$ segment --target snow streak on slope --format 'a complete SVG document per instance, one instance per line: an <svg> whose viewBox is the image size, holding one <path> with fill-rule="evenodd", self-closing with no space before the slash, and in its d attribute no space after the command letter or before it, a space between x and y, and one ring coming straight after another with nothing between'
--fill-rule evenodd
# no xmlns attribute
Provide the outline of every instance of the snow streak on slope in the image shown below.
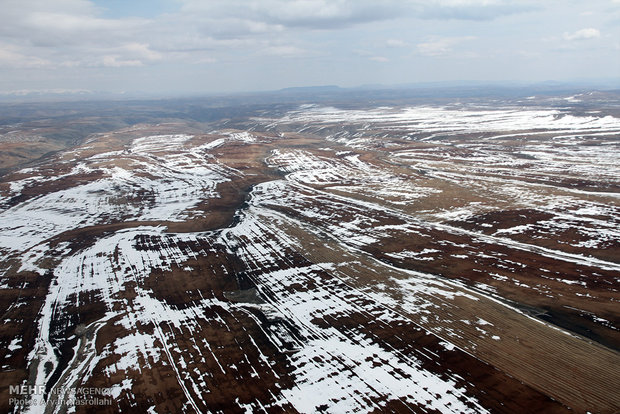
<svg viewBox="0 0 620 414"><path fill-rule="evenodd" d="M287 325L267 332L271 341L281 347L294 346L295 352L288 356L295 380L295 386L281 390L281 398L303 413L316 410L316 401L323 401L329 411L366 411L379 408L392 399L402 400L406 404L422 404L435 409L462 412L484 412L474 399L456 385L456 380L423 369L419 360L379 345L367 334L346 334L334 327L323 326L315 321L365 312L372 321L400 322L401 317L378 305L372 308L362 306L365 296L328 275L329 263L297 267L291 260L291 239L279 237L269 228L276 218L270 213L253 207L245 215L240 224L224 232L219 240L214 240L216 233L198 235L164 234L162 229L144 227L122 231L100 240L92 247L64 259L56 269L54 281L42 312L37 345L31 354L31 359L39 368L36 383L47 383L58 364L52 331L53 321L62 319L63 309L81 304L74 302L76 292L93 293L95 298L105 304L107 314L97 322L110 321L128 330L97 355L92 355L79 378L66 371L65 387L74 381L85 381L101 369L109 378L117 373L148 370L161 361L173 369L186 396L197 407L209 406L198 397L208 390L206 377L211 373L200 371L185 376L186 367L216 345L209 343L215 338L201 337L200 319L209 323L218 322L208 317L208 309L219 308L218 312L239 313L236 305L213 298L195 301L189 308L179 309L169 305L144 287L144 281L155 270L169 271L172 266L179 266L193 258L213 255L213 250L181 247L186 246L212 246L221 242L237 253L248 269L257 269L252 279L267 303L259 306L268 317L286 321ZM195 350L179 349L174 339L183 332L193 332L194 341L204 344ZM123 294L131 285L136 297L128 299ZM158 241L151 249L142 247L143 241ZM111 364L105 360L113 354L121 358ZM221 370L226 371L233 368L221 360ZM292 329L301 341L295 340L288 332ZM154 327L152 334L144 331L145 326ZM297 284L314 288L296 289ZM334 387L343 391L334 395ZM124 388L132 383L124 381Z"/></svg>
<svg viewBox="0 0 620 414"><path fill-rule="evenodd" d="M208 154L183 148L183 143L192 137L185 135L166 135L140 138L134 141L130 151L123 154L111 153L97 154L84 160L61 177L38 177L36 184L42 186L58 180L69 180L78 175L95 172L103 178L83 184L45 194L0 211L0 249L7 251L24 251L64 231L115 221L182 221L197 213L191 211L199 202L219 196L215 190L216 185L227 180L225 167L215 163ZM19 196L21 187L13 187L12 197ZM115 165L120 157L124 161L123 168Z"/></svg>
<svg viewBox="0 0 620 414"><path fill-rule="evenodd" d="M421 405L441 411L468 412L486 411L456 385L456 381L423 369L420 361L373 342L373 338L362 333L353 334L319 322L363 312L375 323L379 321L398 322L402 317L376 303L374 307L362 306L367 296L330 275L329 270L333 265L328 262L306 266L296 266L289 246L296 244L289 237L277 235L270 227L279 221L278 216L260 208L260 197L255 197L241 224L224 233L224 239L252 269L257 262L262 270L251 277L262 295L282 318L295 326L304 343L296 343L297 350L291 357L296 379L295 387L281 392L300 412L313 412L319 408L317 401L324 401L324 408L331 412L365 412L383 407L388 400L397 399L414 406ZM278 199L281 195L270 182L255 189L257 195L267 192Z"/></svg>
<svg viewBox="0 0 620 414"><path fill-rule="evenodd" d="M426 107L394 108L386 107L368 110L346 110L329 107L306 105L296 111L290 112L278 122L283 123L301 122L309 124L362 124L383 125L386 130L395 130L413 132L448 132L452 133L498 131L520 131L547 130L579 133L598 132L620 132L620 120L611 116L600 117L594 116L574 116L557 110L543 109L538 110L516 109L491 110L480 108L457 109L437 107Z"/></svg>
<svg viewBox="0 0 620 414"><path fill-rule="evenodd" d="M273 390L274 399L246 402L252 407L273 405L310 413L320 406L331 411L370 411L395 401L412 406L422 405L442 410L450 409L462 412L480 412L484 410L459 382L459 378L422 368L422 360L382 345L366 332L346 333L334 326L323 326L319 320L363 313L368 320L390 323L405 323L399 316L378 305L371 309L363 309L365 295L329 276L329 263L300 265L290 260L293 244L299 251L302 247L283 235L277 236L271 228L275 216L255 205L241 215L240 223L225 232L189 233L167 233L165 227L142 226L119 230L92 241L91 245L77 250L67 247L55 268L38 324L38 338L28 360L36 372L33 382L64 389L90 381L111 382L116 398L134 398L138 388L132 373L148 374L163 370L173 374L189 406L198 411L209 412L208 393L218 383L213 383L214 373L200 365L212 358L223 375L239 370L241 362L232 363L218 351L218 338L201 334L209 326L231 326L231 322L256 312L274 321L263 333L293 369L289 374L294 382ZM160 197L149 207L140 206L138 211L104 209L108 203L103 191L88 191L93 186L114 185L117 190L145 186L140 175L145 172L152 177L159 167L162 187L178 189L184 185L203 195L214 186L215 179L225 180L220 174L200 174L202 166L192 166L192 176L181 176L187 155L177 153L186 136L134 140L131 159L154 159L143 168L126 169L115 167L103 171L110 177L75 187L68 205L86 201L92 192L92 210L82 211L81 222L67 221L66 227L53 225L32 242L38 253L31 256L30 266L36 267L46 247L46 240L64 229L98 223L103 214L144 218L157 216L160 220L175 220L187 209L165 208L175 199L183 199L184 193L174 192L170 198ZM193 269L189 263L220 255L218 246L226 246L227 254L237 256L258 290L261 299L258 305L223 301L219 294L200 293L200 297L179 308L158 294L159 285L149 281L154 273L164 275ZM259 354L249 378L263 379L273 363L268 356L269 350L251 333L247 339L254 344ZM96 303L103 305L102 313L75 330L66 318L73 310L85 309ZM56 211L68 197L66 191L46 194L45 204ZM54 413L64 411L63 397L48 399L47 409ZM101 349L95 346L98 336L115 331L114 339ZM61 363L66 343L73 343L72 358L67 366ZM179 345L181 336L195 345L189 348ZM316 287L296 291L297 283ZM45 406L32 406L29 412L42 412ZM24 225L24 235L35 231ZM63 213L70 218L76 217L64 208ZM108 156L96 156L98 163ZM334 387L341 389L341 393L333 394ZM271 375L276 378L282 376L274 371ZM259 186L254 191L259 193L264 190ZM33 206L32 201L21 208Z"/></svg>
<svg viewBox="0 0 620 414"><path fill-rule="evenodd" d="M333 158L333 154L326 153L322 156L317 156L307 151L299 150L282 151L274 149L272 156L268 158L269 165L287 173L287 179L293 181L310 185L329 186L331 190L336 190L344 192L355 192L357 188L363 187L365 193L375 196L391 204L397 204L404 205L413 200L427 196L441 191L428 186L420 185L411 180L411 176L397 175L360 160L359 155L348 151L336 154L337 158Z"/></svg>
<svg viewBox="0 0 620 414"><path fill-rule="evenodd" d="M263 138L259 132L224 131L199 137L182 134L149 135L102 152L84 147L66 155L56 173L42 167L21 172L0 201L0 251L10 259L0 273L2 286L28 285L34 277L43 289L33 348L28 345L29 383L61 390L85 384L112 388L116 409L150 412L217 412L233 410L301 412L417 412L564 411L568 403L608 407L616 402L596 373L612 378L614 354L531 316L540 315L566 329L589 329L612 342L619 325L614 313L620 265L614 255L618 237L617 180L620 172L606 148L617 148L613 136L620 133L620 122L613 117L579 116L555 110L416 108L382 108L354 111L306 106L278 120L253 120L266 128L290 128L301 135ZM196 228L191 220L224 211L232 217L220 226ZM70 412L63 395L30 412ZM588 379L582 395L573 393L567 369ZM10 341L10 352L19 352L23 342ZM20 294L12 308L28 301ZM547 332L556 343L544 344ZM597 176L597 162L607 170Z"/></svg>

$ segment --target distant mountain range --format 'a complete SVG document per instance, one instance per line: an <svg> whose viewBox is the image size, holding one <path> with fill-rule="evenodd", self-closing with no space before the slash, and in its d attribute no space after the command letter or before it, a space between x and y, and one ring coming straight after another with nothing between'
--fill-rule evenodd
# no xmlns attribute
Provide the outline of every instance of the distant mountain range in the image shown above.
<svg viewBox="0 0 620 414"><path fill-rule="evenodd" d="M305 97L309 96L330 97L380 91L398 91L398 93L409 93L413 91L424 91L424 96L480 96L490 93L495 96L498 92L513 96L522 93L537 93L580 92L584 90L620 90L620 78L594 80L588 79L565 81L556 81L552 80L540 82L506 81L492 81L466 80L431 82L420 82L400 84L367 84L354 87L341 87L337 85L299 86L282 88L278 90L258 92L254 91L230 93L209 93L205 92L193 93L180 92L176 93L157 93L140 91L132 92L118 92L96 91L84 89L26 89L7 91L0 91L0 102L63 101L86 100L117 100L216 97L260 96L269 97L277 96L282 97Z"/></svg>

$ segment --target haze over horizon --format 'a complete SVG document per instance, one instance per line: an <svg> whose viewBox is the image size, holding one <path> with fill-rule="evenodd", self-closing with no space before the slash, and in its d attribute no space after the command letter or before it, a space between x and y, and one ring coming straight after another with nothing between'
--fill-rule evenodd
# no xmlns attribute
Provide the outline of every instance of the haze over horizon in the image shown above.
<svg viewBox="0 0 620 414"><path fill-rule="evenodd" d="M43 90L88 90L114 93L148 91L155 93L213 93L270 90L296 86L333 85L349 87L367 84L402 84L424 82L449 82L458 80L539 82L548 80L601 79L619 78L620 70L620 0L597 0L588 2L551 0L546 2L497 0L373 1L276 0L254 1L143 0L128 2L117 0L4 0L0 17L0 92Z"/></svg>

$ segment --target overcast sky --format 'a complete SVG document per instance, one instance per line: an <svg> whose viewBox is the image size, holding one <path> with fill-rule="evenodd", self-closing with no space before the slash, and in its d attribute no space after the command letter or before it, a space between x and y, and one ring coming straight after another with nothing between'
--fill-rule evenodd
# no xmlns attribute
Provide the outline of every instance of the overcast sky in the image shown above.
<svg viewBox="0 0 620 414"><path fill-rule="evenodd" d="M387 84L464 80L506 80L529 81L620 78L620 0L208 0L0 0L0 92L20 90L82 89L108 92L199 93L267 90L293 86Z"/></svg>

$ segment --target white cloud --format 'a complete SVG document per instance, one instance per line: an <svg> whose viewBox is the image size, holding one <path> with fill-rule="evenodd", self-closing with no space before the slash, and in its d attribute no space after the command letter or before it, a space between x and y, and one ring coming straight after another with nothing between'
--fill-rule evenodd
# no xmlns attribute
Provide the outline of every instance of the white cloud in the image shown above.
<svg viewBox="0 0 620 414"><path fill-rule="evenodd" d="M392 0L377 1L359 0L265 0L258 1L228 0L211 0L207 2L200 0L182 0L183 4L182 13L196 16L207 19L218 19L237 18L243 21L259 23L269 26L292 27L305 27L329 29L338 29L361 23L388 19L398 17L401 11L407 7L407 2Z"/></svg>
<svg viewBox="0 0 620 414"><path fill-rule="evenodd" d="M511 15L535 10L541 6L535 2L526 0L518 1L514 0L420 0L420 1L414 0L412 3L418 17L430 19L467 20L479 21L492 20L502 16Z"/></svg>
<svg viewBox="0 0 620 414"><path fill-rule="evenodd" d="M151 50L148 44L133 42L121 46L120 50L124 51L128 55L133 56L139 58L143 60L153 61L162 59L162 54L158 52Z"/></svg>
<svg viewBox="0 0 620 414"><path fill-rule="evenodd" d="M49 66L52 62L35 56L28 56L23 54L16 50L17 48L13 46L0 45L0 67L21 68L37 68Z"/></svg>
<svg viewBox="0 0 620 414"><path fill-rule="evenodd" d="M408 43L402 40L398 39L389 39L387 40L386 41L386 46L396 48L404 47L408 46Z"/></svg>
<svg viewBox="0 0 620 414"><path fill-rule="evenodd" d="M519 9L514 1L484 0L259 0L178 0L179 9L150 19L138 18L104 18L102 9L89 0L2 0L2 12L0 16L0 41L10 45L12 49L4 51L1 58L3 67L30 67L39 66L58 67L101 66L112 67L150 65L160 61L177 61L181 59L191 63L218 60L218 53L224 55L236 50L281 56L296 56L305 54L304 49L280 45L283 31L293 37L307 29L341 30L373 22L404 18L488 19L503 13L511 13ZM407 42L397 39L390 39L385 42L387 47L407 47ZM423 51L434 45L422 46Z"/></svg>
<svg viewBox="0 0 620 414"><path fill-rule="evenodd" d="M453 52L453 47L463 42L475 39L473 36L464 36L462 37L452 37L434 38L426 42L420 43L417 46L418 51L421 55L434 57L447 55Z"/></svg>
<svg viewBox="0 0 620 414"><path fill-rule="evenodd" d="M523 1L509 0L354 0L265 0L255 1L233 0L182 0L182 14L191 15L206 19L221 19L236 18L244 21L259 22L268 25L277 25L285 27L306 27L324 29L339 29L370 22L407 17L428 19L490 20L500 16L513 14L531 10L536 7L536 3L530 0Z"/></svg>
<svg viewBox="0 0 620 414"><path fill-rule="evenodd" d="M598 38L602 35L599 30L594 28L585 28L572 33L564 33L563 38L569 41L580 40L584 40Z"/></svg>
<svg viewBox="0 0 620 414"><path fill-rule="evenodd" d="M130 67L143 66L143 63L139 60L136 59L132 60L123 60L120 56L116 55L108 55L103 57L102 62L103 66L108 67Z"/></svg>
<svg viewBox="0 0 620 414"><path fill-rule="evenodd" d="M528 59L528 68L548 78L555 76L558 65L550 63L549 47L560 50L566 62L580 62L585 49L601 61L608 72L617 67L617 52L618 26L612 24L617 17L609 9L616 10L620 0L593 0L584 4L571 0L571 8L559 0L544 2L531 0L166 0L165 13L158 13L155 3L145 19L109 17L127 14L121 2L101 0L96 4L111 4L109 13L97 7L94 0L0 0L0 60L5 88L31 88L36 81L49 88L59 87L52 79L66 79L64 87L101 88L104 81L113 87L125 77L136 76L121 88L130 88L139 82L158 84L193 84L191 79L200 79L204 88L253 88L256 82L271 77L271 84L315 82L348 84L376 82L378 64L363 65L352 75L350 67L361 62L391 62L385 68L393 78L406 83L412 76L408 68L413 55L437 57L420 70L425 78L494 76L521 77L517 63ZM475 56L496 57L508 51L515 62L498 59L465 68L457 67L460 60ZM583 22L562 36L566 23ZM297 68L276 76L278 68L290 66ZM568 73L579 66L567 64L561 67ZM518 54L521 49L537 58ZM31 76L36 68L43 76ZM305 58L296 63L293 57ZM594 51L591 42L600 47ZM593 43L586 39L601 39Z"/></svg>
<svg viewBox="0 0 620 414"><path fill-rule="evenodd" d="M261 50L263 54L275 56L299 56L304 55L307 53L305 50L295 46L285 45L270 45Z"/></svg>
<svg viewBox="0 0 620 414"><path fill-rule="evenodd" d="M25 0L19 1L7 0L2 3L2 13L0 17L0 37L11 39L21 44L45 47L64 47L74 45L95 45L108 44L119 39L128 41L134 37L139 29L148 22L143 19L105 19L98 16L98 10L91 2L83 0L52 0L48 1L32 0Z"/></svg>

